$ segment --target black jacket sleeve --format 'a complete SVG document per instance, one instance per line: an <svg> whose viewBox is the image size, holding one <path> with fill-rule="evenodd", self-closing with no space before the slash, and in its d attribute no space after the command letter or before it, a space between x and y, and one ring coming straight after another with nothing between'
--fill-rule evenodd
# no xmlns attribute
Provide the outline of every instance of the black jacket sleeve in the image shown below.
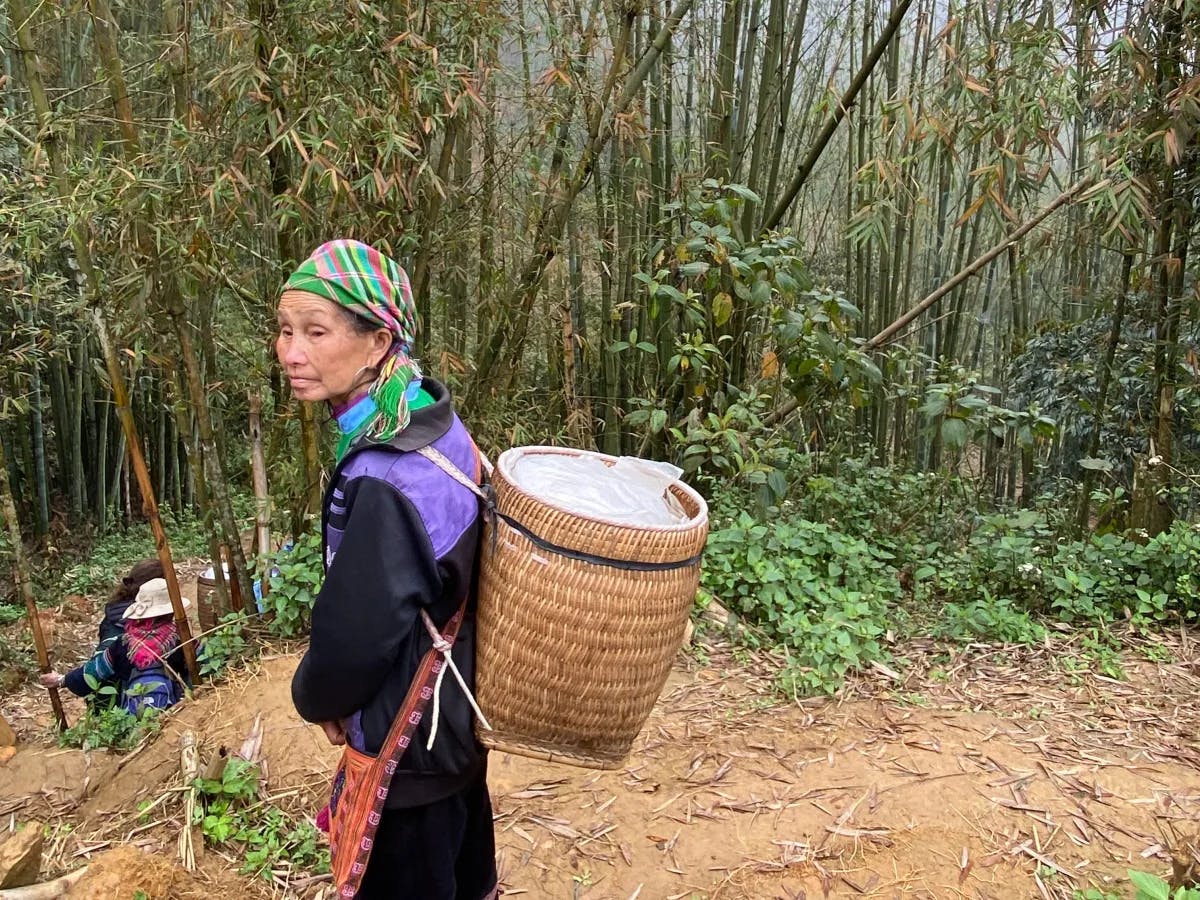
<svg viewBox="0 0 1200 900"><path fill-rule="evenodd" d="M87 662L64 675L64 686L77 696L86 697L103 685L115 685L120 681L123 671L127 673L129 666L127 658L123 651L123 646L118 637L110 637L100 642Z"/></svg>
<svg viewBox="0 0 1200 900"><path fill-rule="evenodd" d="M347 487L347 517L344 535L313 607L311 643L292 680L292 694L296 709L305 720L316 722L340 720L363 708L374 697L395 665L398 651L414 628L420 628L419 610L435 601L442 591L441 579L430 540L417 511L399 491L382 480L366 476L353 479Z"/></svg>

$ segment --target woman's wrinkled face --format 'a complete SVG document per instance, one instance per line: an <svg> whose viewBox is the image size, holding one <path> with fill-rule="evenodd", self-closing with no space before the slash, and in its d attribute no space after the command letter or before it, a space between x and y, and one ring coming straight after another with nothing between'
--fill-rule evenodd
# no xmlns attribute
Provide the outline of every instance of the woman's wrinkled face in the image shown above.
<svg viewBox="0 0 1200 900"><path fill-rule="evenodd" d="M378 365L386 354L391 340L386 328L364 333L356 330L335 302L317 296L289 290L281 297L277 313L279 332L276 342L277 356L288 377L295 397L307 401L327 401L341 406L362 391L371 380L368 370Z"/></svg>

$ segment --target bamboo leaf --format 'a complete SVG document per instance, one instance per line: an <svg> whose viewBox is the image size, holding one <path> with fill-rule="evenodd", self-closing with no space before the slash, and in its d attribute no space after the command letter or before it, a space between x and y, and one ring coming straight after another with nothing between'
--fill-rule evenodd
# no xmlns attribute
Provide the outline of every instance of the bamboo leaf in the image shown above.
<svg viewBox="0 0 1200 900"><path fill-rule="evenodd" d="M718 326L723 326L729 321L732 315L733 307L733 301L729 294L725 292L720 292L713 299L712 305L713 321Z"/></svg>

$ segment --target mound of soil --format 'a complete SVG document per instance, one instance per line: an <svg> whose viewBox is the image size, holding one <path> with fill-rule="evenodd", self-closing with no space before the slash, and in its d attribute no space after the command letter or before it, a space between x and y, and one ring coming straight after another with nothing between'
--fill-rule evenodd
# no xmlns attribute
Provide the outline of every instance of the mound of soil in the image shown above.
<svg viewBox="0 0 1200 900"><path fill-rule="evenodd" d="M95 855L89 863L86 874L74 884L66 895L66 900L114 900L135 897L139 891L149 900L201 900L210 896L210 888L202 884L188 872L168 859L143 852L131 846L126 845Z"/></svg>

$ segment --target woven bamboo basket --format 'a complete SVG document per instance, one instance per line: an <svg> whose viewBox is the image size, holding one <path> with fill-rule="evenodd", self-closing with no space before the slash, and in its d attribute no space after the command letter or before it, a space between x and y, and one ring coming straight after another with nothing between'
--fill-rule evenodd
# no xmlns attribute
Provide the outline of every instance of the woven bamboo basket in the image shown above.
<svg viewBox="0 0 1200 900"><path fill-rule="evenodd" d="M592 768L615 769L625 761L665 682L682 641L697 588L701 555L707 536L707 505L701 496L681 482L669 487L689 518L675 527L638 527L580 516L535 498L512 481L511 468L523 454L592 455L612 466L616 458L561 448L523 446L500 456L492 476L497 512L485 529L480 578L476 682L477 699L494 730L479 729L479 739L491 749Z"/></svg>

